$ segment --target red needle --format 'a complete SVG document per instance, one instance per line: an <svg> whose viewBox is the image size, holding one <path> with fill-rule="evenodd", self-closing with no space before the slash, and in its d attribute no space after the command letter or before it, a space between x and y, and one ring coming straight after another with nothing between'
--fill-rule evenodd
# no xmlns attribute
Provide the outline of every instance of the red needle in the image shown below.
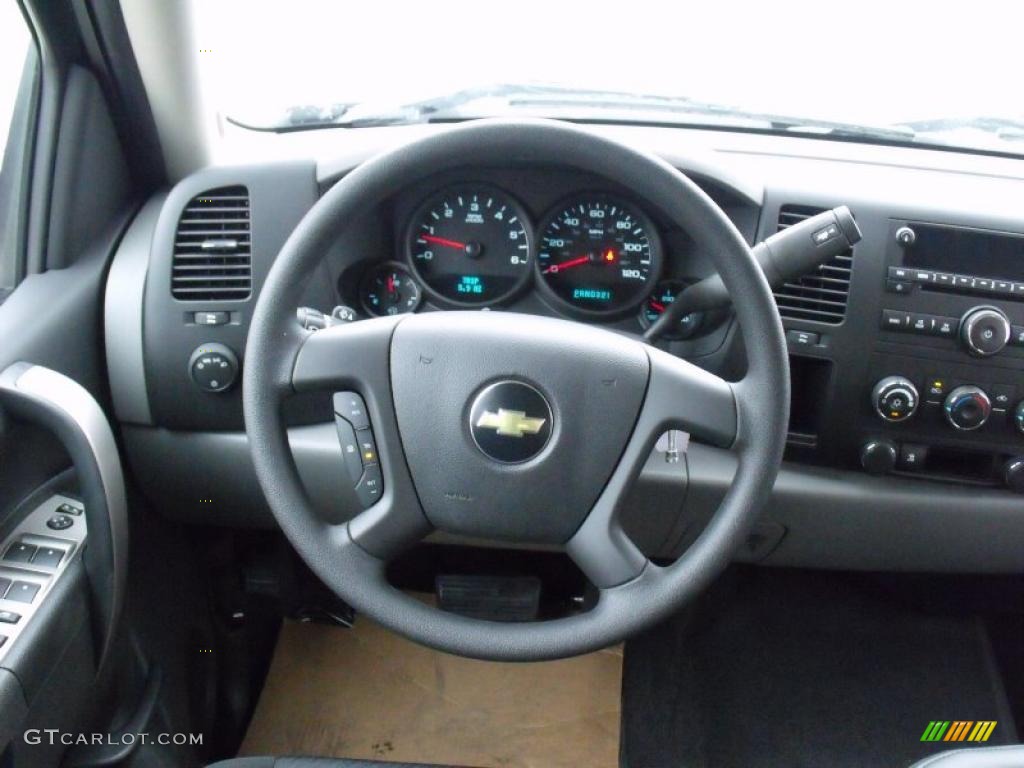
<svg viewBox="0 0 1024 768"><path fill-rule="evenodd" d="M661 313L665 311L666 308L665 305L658 302L652 299L650 302L650 306L657 312Z"/></svg>
<svg viewBox="0 0 1024 768"><path fill-rule="evenodd" d="M467 248L465 243L431 235L422 235L421 238L426 241L432 243L453 248L463 249Z"/></svg>
<svg viewBox="0 0 1024 768"><path fill-rule="evenodd" d="M590 259L589 255L568 260L559 264L555 264L550 266L544 270L545 274L550 273L555 274L563 270L584 264L589 263Z"/></svg>
<svg viewBox="0 0 1024 768"><path fill-rule="evenodd" d="M394 275L389 275L387 279L387 293L395 293L395 280Z"/></svg>

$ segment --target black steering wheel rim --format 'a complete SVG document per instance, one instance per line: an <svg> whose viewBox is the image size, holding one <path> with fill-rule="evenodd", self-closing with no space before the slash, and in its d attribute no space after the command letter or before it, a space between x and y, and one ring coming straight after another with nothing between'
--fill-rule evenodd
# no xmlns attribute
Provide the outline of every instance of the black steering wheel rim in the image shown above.
<svg viewBox="0 0 1024 768"><path fill-rule="evenodd" d="M257 477L282 531L324 583L359 611L415 641L456 654L479 658L520 661L564 657L612 645L670 615L711 582L726 565L770 492L781 462L788 422L789 372L783 331L771 292L745 241L720 208L692 181L662 160L569 124L544 120L478 120L405 145L365 162L332 187L297 226L271 268L255 308L247 340L243 387L245 424ZM735 421L732 445L739 463L732 485L703 533L674 564L662 568L645 562L636 575L618 583L611 576L595 607L585 613L550 621L511 625L477 620L438 611L391 588L385 578L386 562L359 538L361 522L375 523L372 513L347 525L332 524L317 517L303 488L289 448L280 403L296 389L296 373L308 335L294 319L304 285L347 222L411 183L452 167L509 164L569 166L612 178L655 206L692 236L712 259L731 295L749 363L744 380L729 386ZM375 402L373 392L366 392L370 407L391 408L388 395ZM352 325L382 328L388 344L394 331L366 320ZM588 526L606 534L613 517ZM651 445L638 442L634 451L638 456ZM331 383L341 389L345 377L336 375ZM666 359L649 350L652 363ZM566 545L572 553L577 536Z"/></svg>

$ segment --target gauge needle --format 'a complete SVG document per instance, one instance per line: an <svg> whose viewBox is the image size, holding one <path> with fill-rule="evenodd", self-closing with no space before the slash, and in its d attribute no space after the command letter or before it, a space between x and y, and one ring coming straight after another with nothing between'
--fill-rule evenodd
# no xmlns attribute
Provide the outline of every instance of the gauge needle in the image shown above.
<svg viewBox="0 0 1024 768"><path fill-rule="evenodd" d="M590 262L590 256L588 255L583 256L568 260L559 264L555 264L550 266L544 270L545 275L549 273L554 274L566 269L585 264Z"/></svg>
<svg viewBox="0 0 1024 768"><path fill-rule="evenodd" d="M465 243L431 235L421 235L421 239L431 243L453 248L463 249L467 248Z"/></svg>
<svg viewBox="0 0 1024 768"><path fill-rule="evenodd" d="M395 293L395 280L394 275L389 275L387 279L387 293Z"/></svg>
<svg viewBox="0 0 1024 768"><path fill-rule="evenodd" d="M664 312L666 308L664 304L651 299L650 304L651 308L660 313Z"/></svg>

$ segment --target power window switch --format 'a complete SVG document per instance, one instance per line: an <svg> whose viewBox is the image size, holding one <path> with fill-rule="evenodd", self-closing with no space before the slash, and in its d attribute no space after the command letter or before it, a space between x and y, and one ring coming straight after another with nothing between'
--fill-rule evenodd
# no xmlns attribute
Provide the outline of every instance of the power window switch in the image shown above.
<svg viewBox="0 0 1024 768"><path fill-rule="evenodd" d="M12 611L2 610L0 613L0 623L13 624L17 624L21 618L21 614Z"/></svg>
<svg viewBox="0 0 1024 768"><path fill-rule="evenodd" d="M19 541L13 543L7 550L3 558L5 561L27 563L31 561L37 550L36 546Z"/></svg>
<svg viewBox="0 0 1024 768"><path fill-rule="evenodd" d="M79 516L82 514L82 509L71 504L67 503L63 503L57 507L57 512L68 515Z"/></svg>
<svg viewBox="0 0 1024 768"><path fill-rule="evenodd" d="M66 553L63 549L56 547L40 547L31 561L33 565L48 568L57 568Z"/></svg>
<svg viewBox="0 0 1024 768"><path fill-rule="evenodd" d="M32 604L40 589L40 585L31 582L23 581L14 581L7 593L5 599L21 603Z"/></svg>
<svg viewBox="0 0 1024 768"><path fill-rule="evenodd" d="M12 582L11 579L0 577L0 598L3 598L6 593Z"/></svg>

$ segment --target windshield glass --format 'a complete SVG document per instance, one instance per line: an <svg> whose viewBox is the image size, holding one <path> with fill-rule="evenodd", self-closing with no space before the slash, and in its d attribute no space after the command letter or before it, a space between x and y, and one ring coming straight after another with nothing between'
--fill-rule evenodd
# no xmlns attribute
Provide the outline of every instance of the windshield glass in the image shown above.
<svg viewBox="0 0 1024 768"><path fill-rule="evenodd" d="M990 0L955 3L876 0L756 3L720 0L699 5L652 0L611 3L522 0L513 3L298 0L194 0L199 67L205 90L221 117L250 128L293 130L329 126L362 127L493 115L550 116L586 120L702 125L956 146L1024 155L1024 102L1018 82L1024 3Z"/></svg>

